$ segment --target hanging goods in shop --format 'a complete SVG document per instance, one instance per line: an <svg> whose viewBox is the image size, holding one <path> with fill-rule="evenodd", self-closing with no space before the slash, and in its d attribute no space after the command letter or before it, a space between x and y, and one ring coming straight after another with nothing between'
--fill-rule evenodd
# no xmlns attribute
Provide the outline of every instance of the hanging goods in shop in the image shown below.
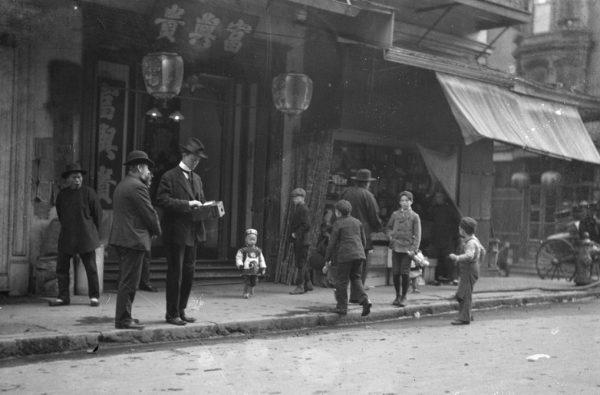
<svg viewBox="0 0 600 395"><path fill-rule="evenodd" d="M175 53L159 52L161 53L150 53L143 58L142 65L142 73L147 92L155 98L164 101L168 100L179 94L182 85L184 69L183 58Z"/></svg>
<svg viewBox="0 0 600 395"><path fill-rule="evenodd" d="M511 187L520 190L524 189L528 187L529 187L531 179L530 178L529 174L525 172L517 172L511 175Z"/></svg>
<svg viewBox="0 0 600 395"><path fill-rule="evenodd" d="M272 88L272 93L275 106L277 109L291 116L299 114L308 108L312 97L313 85L312 80L307 76L303 74L293 73L285 73L277 76L273 79Z"/></svg>
<svg viewBox="0 0 600 395"><path fill-rule="evenodd" d="M562 179L561 174L555 171L546 171L548 172L544 172L541 176L541 184L545 187L555 187L559 185Z"/></svg>

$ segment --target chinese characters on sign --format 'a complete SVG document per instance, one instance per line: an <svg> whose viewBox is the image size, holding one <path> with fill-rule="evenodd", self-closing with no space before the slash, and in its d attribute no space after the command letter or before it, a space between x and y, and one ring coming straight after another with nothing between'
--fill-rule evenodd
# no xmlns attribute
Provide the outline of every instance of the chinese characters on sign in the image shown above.
<svg viewBox="0 0 600 395"><path fill-rule="evenodd" d="M98 155L97 192L103 208L108 209L112 208L112 197L115 187L122 178L122 159L124 139L125 99L125 91L118 88L125 88L125 82L100 78L98 81L99 90L98 133Z"/></svg>
<svg viewBox="0 0 600 395"><path fill-rule="evenodd" d="M150 22L153 27L153 40L160 51L178 52L186 61L191 61L201 58L213 58L238 54L251 43L252 34L258 21L258 17L231 11L189 0L168 1L164 0L157 2Z"/></svg>

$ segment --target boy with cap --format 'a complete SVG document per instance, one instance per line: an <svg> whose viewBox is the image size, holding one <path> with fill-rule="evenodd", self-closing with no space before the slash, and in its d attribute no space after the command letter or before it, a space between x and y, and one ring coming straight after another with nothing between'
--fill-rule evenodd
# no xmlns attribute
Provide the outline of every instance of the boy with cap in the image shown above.
<svg viewBox="0 0 600 395"><path fill-rule="evenodd" d="M347 314L348 306L348 282L351 282L351 293L358 298L358 303L363 306L362 316L369 315L372 304L363 288L361 277L361 269L366 259L364 248L366 244L366 238L362 222L351 216L352 206L347 200L340 200L335 205L335 209L338 220L333 224L330 238L325 257L328 267L334 252L337 258L336 298L337 305L333 312L343 315Z"/></svg>
<svg viewBox="0 0 600 395"><path fill-rule="evenodd" d="M296 288L289 294L301 294L314 289L310 278L307 262L307 258L310 242L310 236L311 222L308 208L305 203L306 191L301 188L297 188L292 191L291 195L295 208L292 216L290 234L290 242L293 243L295 262L296 267L298 271L296 279Z"/></svg>
<svg viewBox="0 0 600 395"><path fill-rule="evenodd" d="M257 278L259 274L264 275L266 271L266 264L261 249L256 246L257 240L257 231L254 229L246 229L245 246L239 249L236 255L236 265L242 272L242 276L244 279L244 298L247 299L252 295L254 295L254 288L257 283Z"/></svg>
<svg viewBox="0 0 600 395"><path fill-rule="evenodd" d="M451 254L448 257L459 264L460 275L460 279L456 298L459 303L459 314L458 319L451 322L452 325L469 325L472 320L472 295L474 286L479 276L479 270L480 264L486 253L485 249L474 234L477 225L477 221L470 217L463 217L460 222L459 229L460 235L464 240L464 251L461 255Z"/></svg>

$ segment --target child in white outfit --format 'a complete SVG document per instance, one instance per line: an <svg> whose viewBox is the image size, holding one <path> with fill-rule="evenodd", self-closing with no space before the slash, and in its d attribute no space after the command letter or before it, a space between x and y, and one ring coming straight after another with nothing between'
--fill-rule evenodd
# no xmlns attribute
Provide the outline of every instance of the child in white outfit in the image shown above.
<svg viewBox="0 0 600 395"><path fill-rule="evenodd" d="M413 293L420 293L418 286L420 277L422 276L422 268L429 265L429 263L423 255L421 251L419 251L415 254L414 252L410 251L408 253L411 258L411 263L409 275L411 286Z"/></svg>
<svg viewBox="0 0 600 395"><path fill-rule="evenodd" d="M245 246L239 249L236 255L236 265L242 272L241 276L244 278L244 298L247 299L254 294L254 287L256 286L258 279L258 275L264 275L266 271L266 264L261 249L256 246L257 238L257 231L254 229L249 229L246 231Z"/></svg>

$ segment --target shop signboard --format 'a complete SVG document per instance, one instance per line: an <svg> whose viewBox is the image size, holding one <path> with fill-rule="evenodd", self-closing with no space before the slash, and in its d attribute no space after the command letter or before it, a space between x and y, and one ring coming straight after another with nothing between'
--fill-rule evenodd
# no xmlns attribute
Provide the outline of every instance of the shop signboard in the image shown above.
<svg viewBox="0 0 600 395"><path fill-rule="evenodd" d="M252 41L252 37L259 19L258 17L225 9L206 3L189 0L158 0L150 17L150 41L154 50L178 53L188 62L234 56L248 49Z"/></svg>
<svg viewBox="0 0 600 395"><path fill-rule="evenodd" d="M98 124L97 192L103 209L112 209L112 198L116 185L121 181L123 173L123 154L125 127L126 97L125 92L126 82L103 78L98 78L99 98Z"/></svg>

